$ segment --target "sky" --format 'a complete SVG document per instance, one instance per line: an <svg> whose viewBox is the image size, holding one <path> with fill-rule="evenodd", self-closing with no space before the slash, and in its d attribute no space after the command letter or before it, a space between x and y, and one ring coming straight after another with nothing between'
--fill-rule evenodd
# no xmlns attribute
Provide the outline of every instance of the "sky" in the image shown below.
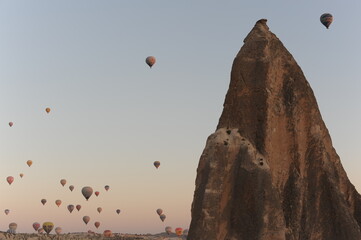
<svg viewBox="0 0 361 240"><path fill-rule="evenodd" d="M51 221L65 232L95 231L102 232L106 229L124 233L160 233L167 226L189 228L197 165L208 136L215 131L229 84L232 62L242 45L244 39L257 20L265 17L271 31L277 35L301 67L314 92L323 118L329 131L335 148L352 183L361 192L360 160L361 150L358 137L361 133L361 92L360 73L361 33L358 29L361 23L360 0L338 1L334 0L304 1L274 0L247 1L231 0L224 1L208 0L186 1L152 0L117 1L73 0L0 0L0 230L7 231L9 222L18 222L18 232L33 232L32 223ZM93 195L87 202L80 192L83 186L90 186L100 193L99 198ZM319 21L320 15L327 12L333 13L334 21L328 30ZM65 207L70 204L82 204L82 210L69 213ZM150 69L145 63L146 56L155 56L158 62ZM163 223L155 211L161 207L167 217ZM6 181L6 176L15 176L11 187ZM81 219L87 214L91 221L86 226ZM154 161L162 162L158 170L153 165ZM63 200L60 208L55 205L56 199ZM101 223L99 230L94 227L95 220ZM68 183L62 187L59 181L64 178ZM30 158L34 164L29 168L26 163ZM44 207L40 202L41 198L48 199ZM97 206L104 208L100 215L96 210ZM51 114L46 114L45 107L51 107ZM8 216L2 212L6 209L11 209ZM105 185L111 186L108 192L103 189ZM74 184L73 193L67 188ZM119 207L121 214L114 213ZM14 121L13 128L7 124Z"/></svg>

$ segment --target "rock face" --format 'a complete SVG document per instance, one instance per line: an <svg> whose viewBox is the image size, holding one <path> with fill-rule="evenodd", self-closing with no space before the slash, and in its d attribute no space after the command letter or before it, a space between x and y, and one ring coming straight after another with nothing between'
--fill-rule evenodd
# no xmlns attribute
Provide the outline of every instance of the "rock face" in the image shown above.
<svg viewBox="0 0 361 240"><path fill-rule="evenodd" d="M246 38L243 46L235 58L231 73L231 80L224 104L224 108L215 133L209 136L198 166L195 192L192 207L192 218L188 240L361 240L361 197L349 181L331 141L330 136L321 116L313 92L305 78L302 71L291 55L276 36L270 32L265 19L258 21Z"/></svg>

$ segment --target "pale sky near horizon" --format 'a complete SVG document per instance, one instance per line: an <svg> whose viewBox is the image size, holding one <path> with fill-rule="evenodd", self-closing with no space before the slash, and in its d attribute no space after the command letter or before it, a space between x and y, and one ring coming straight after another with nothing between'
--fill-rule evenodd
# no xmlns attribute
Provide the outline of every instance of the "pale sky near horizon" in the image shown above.
<svg viewBox="0 0 361 240"><path fill-rule="evenodd" d="M300 1L293 3L285 0L241 1L237 0L221 1L172 1L166 0L140 1L58 0L50 1L0 0L0 223L0 231L6 231L10 222L18 222L18 232L33 232L32 223L51 221L65 232L75 232L91 230L102 232L106 229L126 233L160 233L167 226L188 228L198 162L208 136L214 132L220 116L225 95L229 85L232 62L242 45L244 39L257 20L267 17L270 30L277 35L301 67L314 92L323 118L332 138L333 144L352 183L361 192L361 169L359 139L361 132L361 97L360 70L361 34L359 30L361 1ZM92 196L87 203L79 191L85 185L101 192L99 197ZM326 12L333 13L334 21L328 30L320 23L319 16ZM158 59L152 70L145 64L145 58L151 55ZM70 214L65 207L69 204L81 204L83 208ZM162 223L156 213L156 208L162 208L167 217ZM92 219L87 226L81 221L85 214ZM10 175L16 178L10 187L5 178ZM152 165L157 159L162 163L158 170ZM68 182L63 188L59 182L64 177ZM57 199L64 201L59 208L54 204ZM95 221L102 222L98 230L93 226ZM43 197L49 200L44 207L40 202ZM29 168L26 163L30 158L35 163ZM72 184L76 187L72 193L67 187ZM104 209L100 215L96 210L97 206ZM45 113L46 106L52 109L50 114ZM104 185L111 185L108 193L104 189ZM2 212L6 209L11 209L8 216ZM118 208L123 211L118 215L114 212ZM10 121L14 122L14 127L7 126ZM25 173L21 179L18 173Z"/></svg>

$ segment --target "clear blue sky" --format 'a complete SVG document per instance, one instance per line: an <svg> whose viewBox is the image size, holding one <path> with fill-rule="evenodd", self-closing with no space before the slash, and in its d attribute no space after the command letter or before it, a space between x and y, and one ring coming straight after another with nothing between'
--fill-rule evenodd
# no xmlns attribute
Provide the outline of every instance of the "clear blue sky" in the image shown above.
<svg viewBox="0 0 361 240"><path fill-rule="evenodd" d="M8 216L0 213L0 230L7 230L9 222L16 221L20 232L32 232L32 222L52 221L66 232L95 230L94 221L101 221L100 231L110 229L115 232L154 233L164 231L165 226L188 228L198 161L208 136L215 131L229 83L231 65L246 36L258 19L267 17L269 29L278 36L299 64L314 91L324 120L331 134L334 146L352 183L361 191L360 162L361 149L358 145L361 132L361 96L360 71L361 33L358 29L361 23L361 1L288 1L284 0L242 1L177 1L161 0L147 1L83 0L33 1L0 1L0 178L0 210L8 208L12 211ZM97 199L94 195L87 203L80 193L80 188L87 185L102 192ZM334 21L329 30L320 25L319 16L327 11L334 15ZM152 70L143 61L151 54L158 59ZM83 208L70 214L66 209L67 204L81 204ZM161 207L168 217L162 224L155 211ZM11 174L16 178L10 187L4 179ZM89 215L92 219L87 227L81 220L84 215ZM58 181L63 178L68 179L68 184L63 188ZM152 164L158 159L162 164L157 171ZM59 198L64 202L58 209L54 202ZM35 161L31 169L25 164L28 159ZM69 183L75 185L74 193L68 190ZM103 188L107 183L112 188L106 193ZM40 202L45 197L49 202L43 207ZM49 115L44 112L47 106L53 110ZM95 209L100 206L104 211L99 215ZM117 207L123 211L119 216L115 212ZM7 124L11 121L15 123L11 129ZM21 171L26 176L19 178Z"/></svg>

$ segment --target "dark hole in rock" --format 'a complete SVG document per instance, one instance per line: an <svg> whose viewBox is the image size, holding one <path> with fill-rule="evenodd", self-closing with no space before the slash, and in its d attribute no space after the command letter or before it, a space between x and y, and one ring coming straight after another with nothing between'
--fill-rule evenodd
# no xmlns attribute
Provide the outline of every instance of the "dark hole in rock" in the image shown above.
<svg viewBox="0 0 361 240"><path fill-rule="evenodd" d="M228 145L228 142L226 141L224 141L224 145Z"/></svg>
<svg viewBox="0 0 361 240"><path fill-rule="evenodd" d="M231 134L231 130L228 130L226 131L228 135Z"/></svg>
<svg viewBox="0 0 361 240"><path fill-rule="evenodd" d="M258 163L262 166L263 164L263 162Z"/></svg>

